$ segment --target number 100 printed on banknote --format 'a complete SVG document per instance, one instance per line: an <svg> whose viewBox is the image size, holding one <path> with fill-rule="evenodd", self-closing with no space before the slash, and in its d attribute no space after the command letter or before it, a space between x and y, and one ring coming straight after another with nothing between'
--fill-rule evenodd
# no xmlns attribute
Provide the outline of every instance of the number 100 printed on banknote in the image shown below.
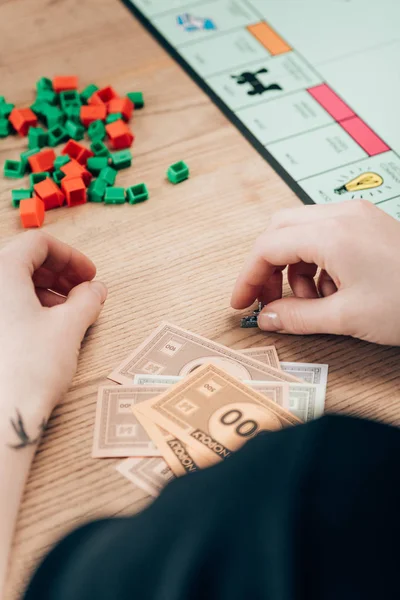
<svg viewBox="0 0 400 600"><path fill-rule="evenodd" d="M209 364L201 367L189 377L171 387L159 396L131 407L137 417L143 416L179 439L185 444L202 454L212 463L228 457L232 452L237 450L247 441L262 431L274 431L290 425L301 423L299 419L280 407L267 397L259 393L214 365Z"/></svg>

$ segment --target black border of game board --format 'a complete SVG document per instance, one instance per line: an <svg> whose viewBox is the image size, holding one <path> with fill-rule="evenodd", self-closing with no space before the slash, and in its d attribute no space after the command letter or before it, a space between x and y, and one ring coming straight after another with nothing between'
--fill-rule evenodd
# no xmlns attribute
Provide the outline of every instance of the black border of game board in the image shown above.
<svg viewBox="0 0 400 600"><path fill-rule="evenodd" d="M126 7L154 37L159 43L191 77L203 91L207 94L220 110L242 134L247 140L270 165L300 199L305 204L315 204L315 203L272 155L268 151L232 111L215 93L208 85L185 60L179 53L164 37L153 25L149 19L143 15L141 11L128 0L120 0Z"/></svg>

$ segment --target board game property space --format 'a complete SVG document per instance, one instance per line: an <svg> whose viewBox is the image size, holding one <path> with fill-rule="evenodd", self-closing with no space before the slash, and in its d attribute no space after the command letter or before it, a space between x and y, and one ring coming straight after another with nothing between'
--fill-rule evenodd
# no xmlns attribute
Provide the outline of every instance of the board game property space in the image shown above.
<svg viewBox="0 0 400 600"><path fill-rule="evenodd" d="M123 0L181 63L266 159L306 203L329 204L357 198L366 198L400 221L400 2L394 0L289 0Z"/></svg>

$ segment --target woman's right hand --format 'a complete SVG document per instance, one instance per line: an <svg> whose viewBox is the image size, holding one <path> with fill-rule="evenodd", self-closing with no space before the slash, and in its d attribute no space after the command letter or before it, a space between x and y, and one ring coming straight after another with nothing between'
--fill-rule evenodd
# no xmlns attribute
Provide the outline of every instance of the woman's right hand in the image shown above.
<svg viewBox="0 0 400 600"><path fill-rule="evenodd" d="M329 206L309 206L281 211L274 216L268 229L258 238L235 285L231 302L233 308L240 309L248 307L258 298L266 305L257 320L262 330L296 334L324 333L346 335L381 344L400 345L400 223L367 201L351 201ZM288 278L294 297L282 298L282 271L288 266ZM321 271L317 283L313 280L319 267Z"/></svg>

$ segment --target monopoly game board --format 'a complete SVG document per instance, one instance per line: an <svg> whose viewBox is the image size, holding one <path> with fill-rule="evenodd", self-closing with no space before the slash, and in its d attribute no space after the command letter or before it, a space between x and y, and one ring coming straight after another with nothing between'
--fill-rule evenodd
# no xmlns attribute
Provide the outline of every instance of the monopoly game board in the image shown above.
<svg viewBox="0 0 400 600"><path fill-rule="evenodd" d="M356 198L366 198L400 221L400 2L395 0L298 0L122 0L191 75L305 203L329 204Z"/></svg>

